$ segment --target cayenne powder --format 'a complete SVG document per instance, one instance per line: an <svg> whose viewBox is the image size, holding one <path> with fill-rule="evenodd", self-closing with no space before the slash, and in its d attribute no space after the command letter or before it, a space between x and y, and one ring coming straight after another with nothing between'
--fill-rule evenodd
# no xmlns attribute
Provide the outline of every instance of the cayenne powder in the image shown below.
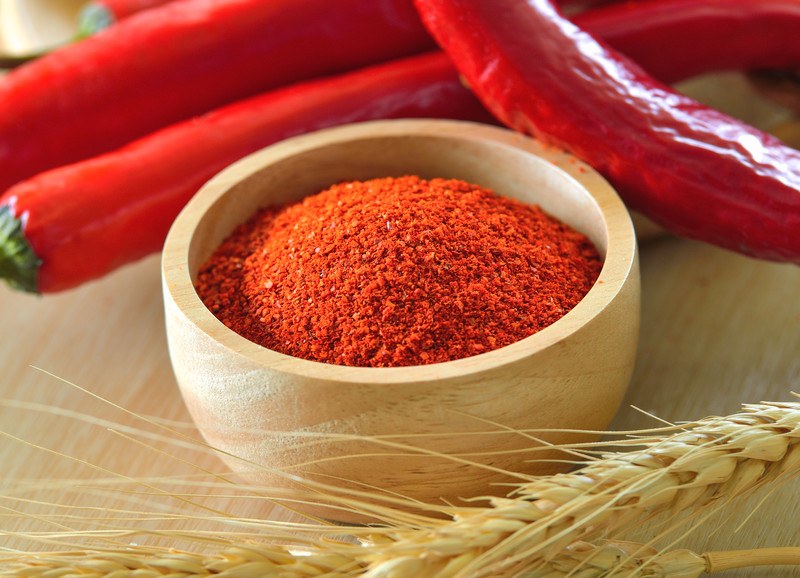
<svg viewBox="0 0 800 578"><path fill-rule="evenodd" d="M538 209L462 181L405 177L341 183L297 203L262 209L248 222L238 227L201 268L195 285L202 301L226 326L255 343L292 356L338 365L381 367L419 365L459 359L503 347L535 333L562 317L584 297L599 275L603 262L589 239Z"/></svg>

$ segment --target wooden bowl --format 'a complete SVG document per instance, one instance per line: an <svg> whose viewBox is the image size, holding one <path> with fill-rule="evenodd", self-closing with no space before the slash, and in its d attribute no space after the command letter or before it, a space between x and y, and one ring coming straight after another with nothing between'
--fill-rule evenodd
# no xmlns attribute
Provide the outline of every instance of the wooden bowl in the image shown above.
<svg viewBox="0 0 800 578"><path fill-rule="evenodd" d="M272 486L292 484L283 472L325 482L380 488L420 500L452 499L489 492L493 483L510 480L497 469L548 474L561 466L533 461L554 455L534 450L533 435L555 443L576 441L578 434L534 432L530 437L513 431L557 428L604 429L613 417L631 376L638 336L640 291L636 242L629 215L614 191L598 174L571 156L501 128L450 121L407 120L373 122L331 129L285 141L238 161L207 183L180 215L167 238L163 259L163 281L168 339L173 368L186 403L200 431L231 468ZM538 333L501 349L446 363L400 368L361 368L330 365L291 357L254 344L225 327L203 306L192 285L199 267L231 232L260 206L296 200L344 180L406 175L458 178L534 204L589 236L606 260L598 281L581 302L563 318Z"/></svg>

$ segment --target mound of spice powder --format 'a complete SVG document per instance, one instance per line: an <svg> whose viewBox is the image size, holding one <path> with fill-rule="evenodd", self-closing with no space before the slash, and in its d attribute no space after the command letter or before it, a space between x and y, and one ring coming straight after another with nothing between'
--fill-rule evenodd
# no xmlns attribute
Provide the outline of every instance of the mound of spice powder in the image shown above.
<svg viewBox="0 0 800 578"><path fill-rule="evenodd" d="M603 262L588 238L533 207L462 181L408 176L338 184L298 203L263 209L234 232L199 271L196 288L203 302L225 325L251 341L288 355L338 365L383 367L418 365L455 360L503 347L533 334L562 317L582 299L598 277Z"/></svg>

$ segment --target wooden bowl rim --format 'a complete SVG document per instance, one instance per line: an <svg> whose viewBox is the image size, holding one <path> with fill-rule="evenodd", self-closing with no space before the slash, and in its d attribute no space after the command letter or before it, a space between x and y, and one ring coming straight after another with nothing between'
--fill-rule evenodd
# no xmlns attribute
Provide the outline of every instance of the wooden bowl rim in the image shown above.
<svg viewBox="0 0 800 578"><path fill-rule="evenodd" d="M176 219L165 243L162 259L162 276L164 289L182 315L202 332L234 354L244 356L259 366L314 379L350 383L411 384L475 374L523 359L551 346L576 332L610 304L628 282L637 259L637 243L631 218L625 206L610 184L591 167L565 152L504 128L464 121L426 120L387 120L356 123L326 129L281 141L244 157L221 171L201 188ZM593 199L603 218L608 242L605 261L598 280L586 296L566 315L551 325L528 337L502 348L462 359L426 365L383 368L341 366L301 359L271 350L250 341L223 325L204 305L194 289L188 265L189 250L194 232L203 216L216 201L244 179L250 178L267 166L308 151L360 139L416 136L489 141L495 145L524 151L548 162L539 165L577 181L583 191Z"/></svg>

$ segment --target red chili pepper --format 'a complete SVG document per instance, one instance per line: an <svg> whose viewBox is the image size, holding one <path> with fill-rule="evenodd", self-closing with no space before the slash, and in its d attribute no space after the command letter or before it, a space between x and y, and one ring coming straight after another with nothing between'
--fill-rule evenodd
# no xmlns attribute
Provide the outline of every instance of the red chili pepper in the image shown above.
<svg viewBox="0 0 800 578"><path fill-rule="evenodd" d="M80 18L80 28L84 35L94 34L117 22L142 11L163 5L177 0L93 0L82 8ZM561 5L583 10L592 7L605 5L619 0L559 0Z"/></svg>
<svg viewBox="0 0 800 578"><path fill-rule="evenodd" d="M132 15L148 9L154 8L176 0L95 0L85 5L81 10L79 18L79 29L82 36L94 34Z"/></svg>
<svg viewBox="0 0 800 578"><path fill-rule="evenodd" d="M87 35L96 33L117 22L144 10L160 6L176 0L94 0L83 7L81 11L80 29ZM560 0L561 5L579 9L605 5L620 0Z"/></svg>
<svg viewBox="0 0 800 578"><path fill-rule="evenodd" d="M550 0L509 0L489 3L481 0L416 0L424 21L485 105L503 122L521 132L530 133L569 150L602 172L616 187L628 205L677 233L760 258L800 262L800 153L781 144L777 139L687 98L651 78L641 68L565 19Z"/></svg>
<svg viewBox="0 0 800 578"><path fill-rule="evenodd" d="M187 0L148 10L108 30L18 68L0 81L0 192L12 184L44 170L106 152L160 128L245 97L300 80L351 69L428 50L434 46L408 0Z"/></svg>
<svg viewBox="0 0 800 578"><path fill-rule="evenodd" d="M30 188L36 192L37 203L46 204L46 195L53 194L54 203L67 203L71 211L84 211L87 221L95 220L98 214L81 208L83 203L93 204L93 197L100 198L103 194L111 195L110 191L128 190L118 179L126 179L137 172L138 155L122 151L119 155L108 157L113 161L92 162L62 171L56 171L53 175L68 175L69 186L54 186L54 192L46 193L48 185L52 187L56 177L51 177L33 180L37 185ZM677 5L684 0L660 0L656 2L638 3L629 8L619 7L619 11L609 12L604 15L599 11L580 16L580 21L609 37L614 43L627 38L643 40L660 37L658 22L671 27L675 19L650 19L645 17L651 9L658 13L657 6ZM103 260L97 258L96 265L91 264L96 258L90 246L83 265L80 259L73 259L74 272L68 271L67 265L50 263L43 267L44 275L43 291L52 291L56 287L66 287L103 274L121 264L153 250L153 243L145 236L140 252L136 254L130 246L123 243L107 245ZM7 211L0 225L0 277L8 277L29 288L37 289L37 265L25 270L24 263L33 264L37 262L36 256L30 252L29 247L20 236L20 223ZM171 187L185 195L184 202L206 177L198 177L193 168L189 170L177 169L171 172L167 167L155 177L159 183L151 189L156 197L165 189ZM749 25L757 31L762 22L761 16L768 17L769 13L765 4L753 0L748 2L742 1L736 2L742 10L743 18L737 22L739 33L746 36L751 32ZM719 64L719 58L705 56L703 49L704 45L697 42L696 63L702 63L703 70L710 69ZM54 237L61 234L71 238L73 234L66 219L53 217ZM740 42L730 44L737 59L747 58L747 46ZM169 139L165 138L160 141L147 139L143 150L156 151L159 146L166 147ZM118 206L125 212L125 202L144 202L135 195L123 195ZM690 62L687 66L688 72L675 68L671 73L676 79L698 69ZM692 10L693 5L686 7L686 14L691 14L693 18L702 19L708 11ZM91 168L105 166L102 178L94 183ZM637 36L637 29L630 25L636 22L647 24L642 28L650 33ZM433 102L429 105L442 107L437 115L446 116L445 104ZM172 154L181 151L169 151L165 153L159 152L165 163ZM221 167L229 160L216 161L212 159L211 167ZM431 94L447 97L447 91L432 89ZM224 149L220 149L222 159L235 160ZM642 49L645 63L649 65L648 56L655 53ZM93 192L85 198L78 191L89 188ZM757 51L766 61L770 56L769 51ZM50 269L55 272L51 276L56 280L52 285L48 280ZM16 251L28 256L27 261L20 256L12 258ZM41 246L55 245L57 241L47 242L41 241ZM177 211L173 211L162 217L170 220ZM632 45L647 47L647 43L638 42ZM750 61L757 65L765 65L769 62ZM44 239L45 233L41 232L33 235ZM217 169L212 169L203 174L210 176ZM158 220L163 218L154 213L151 218ZM426 77L423 73L418 80L423 83ZM422 94L422 84L417 87L418 94ZM64 285L58 279L71 279ZM691 26L699 34L701 27ZM444 61L439 59L438 66L445 66ZM460 116L460 112L455 110L452 116ZM85 184L81 182L81 177L89 179ZM158 210L158 203L153 203L154 210ZM154 162L153 167L158 169L158 163ZM119 251L119 255L114 256L113 251ZM63 198L69 194L75 198ZM685 36L684 40L688 42L689 38ZM435 74L433 82L437 82ZM465 114L466 119L472 117ZM102 206L102 202L95 205Z"/></svg>
<svg viewBox="0 0 800 578"><path fill-rule="evenodd" d="M627 55L660 81L670 83L710 71L797 67L800 62L800 3L794 0L649 0L640 2L622 2L576 15L572 20L579 27L603 39L617 50Z"/></svg>
<svg viewBox="0 0 800 578"><path fill-rule="evenodd" d="M111 153L44 173L10 188L0 211L0 274L18 288L30 291L51 292L70 288L160 249L170 225L184 205L204 182L231 162L269 144L294 135L334 125L379 118L414 117L441 117L491 122L491 117L462 85L444 53L435 53L295 86L240 102L163 130Z"/></svg>
<svg viewBox="0 0 800 578"><path fill-rule="evenodd" d="M412 8L411 0L340 0L337 4L320 0L185 0L150 10L110 31L42 58L11 73L0 82L0 192L16 182L44 170L100 154L167 125L278 85L422 51L432 45ZM630 52L633 56L645 59L660 55L651 49L660 19L649 24L634 11L627 17L622 9L617 17L597 15L595 25L587 13L585 23L615 43L630 42L640 53ZM761 35L756 46L774 46L795 40L784 24L770 28L781 33ZM743 58L742 54L763 52L732 41L729 58ZM738 2L750 15L770 12L756 0ZM707 37L701 43L683 42L680 47L697 47L700 64ZM743 34L755 28L743 17L737 24ZM700 17L701 9L686 6L687 13ZM650 34L636 34L638 25L649 27ZM691 66L691 59L683 58L679 66ZM769 51L771 60L781 50ZM669 35L676 25L661 33Z"/></svg>

